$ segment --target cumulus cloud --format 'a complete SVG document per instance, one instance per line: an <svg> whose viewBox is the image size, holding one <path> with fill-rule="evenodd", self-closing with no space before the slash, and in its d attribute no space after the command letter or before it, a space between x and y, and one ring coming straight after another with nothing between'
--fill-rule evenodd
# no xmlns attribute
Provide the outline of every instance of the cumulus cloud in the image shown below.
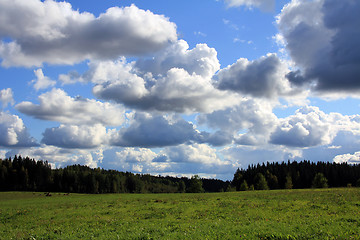
<svg viewBox="0 0 360 240"><path fill-rule="evenodd" d="M212 148L205 144L200 144L184 145L169 147L165 149L158 154L163 157L164 155L162 164L168 167L163 170L164 171L179 173L191 175L192 174L197 174L207 176L211 175L214 177L222 178L225 176L229 178L233 175L233 172L235 168L235 164L227 159L223 159L218 155L217 150Z"/></svg>
<svg viewBox="0 0 360 240"><path fill-rule="evenodd" d="M284 7L277 21L280 32L284 39L286 48L297 67L288 75L288 79L295 85L305 85L309 86L315 90L321 92L351 93L358 92L360 85L358 80L360 76L360 52L358 45L360 38L359 23L360 25L360 2L351 0L338 1L332 0L298 1L294 0Z"/></svg>
<svg viewBox="0 0 360 240"><path fill-rule="evenodd" d="M68 165L79 164L88 166L92 168L96 168L101 160L97 154L99 150L89 151L85 150L81 150L65 149L52 146L43 145L39 147L18 149L14 149L6 153L6 157L11 157L15 155L27 156L34 159L39 160L48 161L53 168L57 168L64 167Z"/></svg>
<svg viewBox="0 0 360 240"><path fill-rule="evenodd" d="M43 134L43 138L41 142L47 145L53 145L58 147L67 148L94 148L100 146L106 142L106 128L100 124L97 124L92 126L88 126L60 125L59 127L46 129Z"/></svg>
<svg viewBox="0 0 360 240"><path fill-rule="evenodd" d="M34 72L36 77L37 78L32 81L33 85L33 86L37 91L39 90L48 88L54 86L56 83L56 81L50 79L49 77L45 76L42 70L43 69L36 69L38 70L34 70Z"/></svg>
<svg viewBox="0 0 360 240"><path fill-rule="evenodd" d="M216 150L204 144L195 144L191 145L181 144L177 146L167 147L157 153L156 153L149 149L143 148L129 148L129 147L116 151L115 157L108 160L104 160L106 165L111 167L115 167L119 169L130 169L135 172L141 173L162 174L177 176L199 174L203 176L213 176L213 177L226 175L228 174L233 175L233 171L234 167L230 161L220 159Z"/></svg>
<svg viewBox="0 0 360 240"><path fill-rule="evenodd" d="M270 162L277 162L286 161L290 159L293 159L297 157L301 157L302 152L299 150L290 149L279 146L265 146L261 147L245 146L231 146L225 148L220 151L222 155L223 155L228 159L233 162L237 169L239 167L246 169L249 165L254 164Z"/></svg>
<svg viewBox="0 0 360 240"><path fill-rule="evenodd" d="M107 163L120 169L126 170L129 169L134 172L139 173L152 173L156 172L157 168L152 162L153 159L156 158L157 154L151 150L146 148L125 148L119 151L116 151L116 156L114 159Z"/></svg>
<svg viewBox="0 0 360 240"><path fill-rule="evenodd" d="M5 108L10 104L13 105L15 102L13 98L13 92L11 88L6 88L8 89L2 89L0 92L0 102L2 102L2 107Z"/></svg>
<svg viewBox="0 0 360 240"><path fill-rule="evenodd" d="M360 163L360 152L356 152L353 154L346 154L338 155L334 157L333 162L338 163L358 164Z"/></svg>
<svg viewBox="0 0 360 240"><path fill-rule="evenodd" d="M130 147L161 147L181 144L195 140L199 137L199 133L195 130L194 125L178 117L153 116L146 114L137 113L132 121L130 126L126 128L123 128L118 131L113 132L110 141L110 145Z"/></svg>
<svg viewBox="0 0 360 240"><path fill-rule="evenodd" d="M45 62L53 64L71 64L88 59L103 59L116 58L121 55L139 55L159 50L177 39L176 25L163 16L139 9L134 5L122 8L114 7L108 9L97 17L90 13L73 10L71 4L66 2L58 2L51 0L42 1L38 0L0 0L0 38L12 40L0 42L0 54L3 66L39 66Z"/></svg>
<svg viewBox="0 0 360 240"><path fill-rule="evenodd" d="M208 114L202 114L197 117L199 124L206 125L215 130L220 130L221 134L217 134L208 140L211 143L214 139L220 140L226 137L225 140L231 136L238 144L251 145L266 144L271 134L278 122L278 118L272 112L272 105L267 101L256 99L248 99L244 98L237 106L218 111ZM224 143L230 143L225 141Z"/></svg>
<svg viewBox="0 0 360 240"><path fill-rule="evenodd" d="M60 89L54 89L49 92L43 94L38 97L40 103L38 105L30 102L22 102L16 105L16 109L23 113L36 118L44 120L55 121L62 123L80 125L92 125L97 123L109 126L120 126L124 121L124 110L122 107L108 103L104 103L90 99L86 99L79 97L73 98L67 95L67 93Z"/></svg>
<svg viewBox="0 0 360 240"><path fill-rule="evenodd" d="M230 7L236 7L245 6L248 8L256 7L261 9L262 11L266 11L268 12L274 10L275 4L275 0L224 0L227 6Z"/></svg>
<svg viewBox="0 0 360 240"><path fill-rule="evenodd" d="M22 120L18 116L9 114L4 112L0 112L0 146L5 147L29 147L38 145L35 139L30 136L27 129L24 124Z"/></svg>
<svg viewBox="0 0 360 240"><path fill-rule="evenodd" d="M110 100L127 105L129 107L145 110L180 112L192 113L195 112L211 112L237 103L237 96L226 91L222 91L215 88L211 79L213 75L219 68L219 63L216 56L216 51L203 44L195 46L197 47L188 51L188 46L186 42L182 41L178 42L157 55L152 59L141 59L137 62L127 63L123 58L117 61L97 62L90 64L90 70L81 76L81 80L86 79L96 84L93 89L94 95L101 99Z"/></svg>
<svg viewBox="0 0 360 240"><path fill-rule="evenodd" d="M333 113L327 114L321 111L316 107L310 107L306 106L296 111L295 115L290 116L286 118L280 119L280 123L274 132L272 133L270 141L271 143L295 147L313 147L315 146L331 144L336 136L340 132L351 132L354 134L359 134L360 127L359 117L358 115L350 116L344 116L338 113Z"/></svg>
<svg viewBox="0 0 360 240"><path fill-rule="evenodd" d="M194 74L199 75L205 78L210 78L220 69L220 65L219 61L217 57L217 51L213 48L208 47L206 44L197 44L195 48L189 50L189 46L187 42L183 40L179 40L151 58L142 58L137 61L135 66L140 72L145 73L150 73L154 76L166 74L170 69L175 68L180 68L186 70L190 75Z"/></svg>
<svg viewBox="0 0 360 240"><path fill-rule="evenodd" d="M289 70L287 65L278 58L276 54L269 54L253 61L242 58L232 65L220 71L217 75L217 88L224 90L230 90L238 92L244 95L248 95L254 97L276 98L276 97L289 94L292 90L289 82L285 77Z"/></svg>

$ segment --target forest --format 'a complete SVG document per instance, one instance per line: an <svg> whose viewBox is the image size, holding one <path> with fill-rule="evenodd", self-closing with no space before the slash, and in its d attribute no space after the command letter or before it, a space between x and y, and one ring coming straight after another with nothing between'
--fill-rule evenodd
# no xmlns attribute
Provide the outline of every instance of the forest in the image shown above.
<svg viewBox="0 0 360 240"><path fill-rule="evenodd" d="M226 190L231 183L216 179L201 179L196 175L190 178L182 177L181 178L166 176L154 176L147 174L135 174L128 172L122 172L114 170L106 170L98 168L91 168L86 166L76 165L68 166L64 168L52 169L50 165L47 161L36 161L27 157L16 156L12 159L10 158L3 160L0 159L0 191L31 191L54 192L99 193L172 193L195 192L218 192Z"/></svg>
<svg viewBox="0 0 360 240"><path fill-rule="evenodd" d="M246 170L238 168L235 173L232 181L224 181L217 179L202 179L197 175L190 177L153 176L149 174L136 174L114 170L107 170L78 165L74 165L53 170L47 161L37 161L28 157L15 156L14 158L0 159L0 191L29 191L81 193L181 193L235 191L281 189L293 189L360 186L360 165L350 165L346 163L339 164L327 162L293 161L250 165Z"/></svg>
<svg viewBox="0 0 360 240"><path fill-rule="evenodd" d="M300 162L292 161L277 163L279 162L253 165L250 165L246 170L242 169L237 169L231 184L237 191L248 190L287 189L323 188L346 187L356 186L360 188L360 165L350 165L346 163L322 162L313 162L304 160Z"/></svg>

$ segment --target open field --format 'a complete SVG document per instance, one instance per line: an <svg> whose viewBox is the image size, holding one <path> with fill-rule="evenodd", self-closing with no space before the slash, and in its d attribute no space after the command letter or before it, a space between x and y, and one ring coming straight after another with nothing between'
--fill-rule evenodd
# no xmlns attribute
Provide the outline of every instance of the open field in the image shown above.
<svg viewBox="0 0 360 240"><path fill-rule="evenodd" d="M52 193L52 197L47 197L42 193L34 193L4 192L0 193L0 239L178 239L360 239L360 188L344 188L343 189L258 191L223 193L187 194L112 194L96 195L66 194Z"/></svg>

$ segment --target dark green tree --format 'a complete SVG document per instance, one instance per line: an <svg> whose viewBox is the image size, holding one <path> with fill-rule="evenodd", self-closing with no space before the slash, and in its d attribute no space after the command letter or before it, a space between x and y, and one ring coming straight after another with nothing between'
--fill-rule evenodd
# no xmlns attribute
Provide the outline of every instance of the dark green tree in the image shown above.
<svg viewBox="0 0 360 240"><path fill-rule="evenodd" d="M269 189L268 184L266 180L266 179L262 173L257 173L257 175L256 175L254 180L255 184L255 190L267 190Z"/></svg>
<svg viewBox="0 0 360 240"><path fill-rule="evenodd" d="M182 180L178 182L178 192L182 193L186 192L186 186L184 181Z"/></svg>
<svg viewBox="0 0 360 240"><path fill-rule="evenodd" d="M231 183L232 186L236 188L236 191L239 191L240 189L241 181L243 177L239 168L238 168L235 173L233 179Z"/></svg>
<svg viewBox="0 0 360 240"><path fill-rule="evenodd" d="M195 176L192 176L190 180L189 187L187 188L187 192L192 193L199 193L204 192L203 185L201 178L197 175L193 175Z"/></svg>
<svg viewBox="0 0 360 240"><path fill-rule="evenodd" d="M266 177L268 184L269 188L272 189L278 189L279 187L278 180L277 176L269 172L271 171L267 170Z"/></svg>
<svg viewBox="0 0 360 240"><path fill-rule="evenodd" d="M284 188L287 189L292 189L293 187L292 179L290 174L289 173L286 177L285 184Z"/></svg>
<svg viewBox="0 0 360 240"><path fill-rule="evenodd" d="M242 191L247 191L249 188L247 183L246 180L243 180L243 181L240 186L239 190Z"/></svg>
<svg viewBox="0 0 360 240"><path fill-rule="evenodd" d="M323 173L317 173L314 178L312 183L312 187L315 188L327 188L328 186L328 181L326 177L325 177Z"/></svg>

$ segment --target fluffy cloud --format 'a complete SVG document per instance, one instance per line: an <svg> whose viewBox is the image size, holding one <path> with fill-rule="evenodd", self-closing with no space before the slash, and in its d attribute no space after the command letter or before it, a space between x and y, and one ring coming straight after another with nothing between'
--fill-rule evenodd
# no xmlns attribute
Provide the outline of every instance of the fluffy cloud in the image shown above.
<svg viewBox="0 0 360 240"><path fill-rule="evenodd" d="M235 91L245 95L249 95L255 97L275 98L282 95L288 95L291 91L290 85L285 76L288 72L288 68L286 64L281 61L275 54L269 54L253 61L242 58L232 65L220 71L217 75L217 85L219 89Z"/></svg>
<svg viewBox="0 0 360 240"><path fill-rule="evenodd" d="M32 82L35 89L36 90L45 89L54 86L56 83L56 81L52 80L48 77L44 75L42 69L36 69L38 70L34 70L34 71L36 78Z"/></svg>
<svg viewBox="0 0 360 240"><path fill-rule="evenodd" d="M298 150L289 149L278 146L253 147L251 146L236 146L234 147L228 147L221 150L220 153L233 162L237 169L239 167L246 169L249 165L253 164L271 162L278 162L285 161L296 158L301 156L302 152Z"/></svg>
<svg viewBox="0 0 360 240"><path fill-rule="evenodd" d="M356 152L353 154L348 154L338 155L334 157L333 161L336 163L344 163L355 164L359 164L360 162L360 152Z"/></svg>
<svg viewBox="0 0 360 240"><path fill-rule="evenodd" d="M126 170L130 169L130 171L140 173L153 173L159 170L155 164L152 164L152 160L158 155L149 149L143 148L125 148L116 152L116 157L112 160L107 163L108 164L114 167L114 166L118 169Z"/></svg>
<svg viewBox="0 0 360 240"><path fill-rule="evenodd" d="M194 113L192 112L209 112L231 106L237 103L237 96L226 91L222 91L215 88L211 79L212 75L219 69L219 65L216 55L216 51L202 44L191 50L187 50L188 46L185 41L178 41L177 43L157 55L152 59L142 59L137 62L127 63L122 59L115 62L110 61L104 62L99 62L90 64L90 70L81 77L80 82L86 79L95 83L93 90L94 95L101 99L115 101L137 109L148 110Z"/></svg>
<svg viewBox="0 0 360 240"><path fill-rule="evenodd" d="M349 132L359 135L360 125L359 116L344 116L338 113L325 114L316 107L304 107L296 111L296 114L280 120L280 123L274 132L272 133L270 141L271 143L295 147L313 147L315 146L331 144L336 136L340 131Z"/></svg>
<svg viewBox="0 0 360 240"><path fill-rule="evenodd" d="M219 129L222 134L216 134L208 140L211 143L215 136L219 137L216 140L220 140L225 137L225 140L231 136L238 144L251 145L266 144L271 133L277 125L278 121L277 117L272 112L272 105L267 101L257 99L242 99L240 105L222 110L216 111L210 114L205 114L199 115L197 119L200 124L209 126L213 129ZM238 132L243 132L248 131L244 133L238 134ZM223 143L230 143L226 141Z"/></svg>
<svg viewBox="0 0 360 240"><path fill-rule="evenodd" d="M48 161L53 168L57 168L64 167L68 165L79 164L88 166L94 168L98 167L98 164L102 159L98 154L101 149L96 150L92 151L78 150L68 149L64 149L52 146L45 145L35 148L14 149L6 153L6 157L11 157L15 155L28 156L33 159L40 160Z"/></svg>
<svg viewBox="0 0 360 240"><path fill-rule="evenodd" d="M249 8L255 7L259 8L264 11L271 11L274 9L275 5L275 0L224 0L228 7L236 7L245 6Z"/></svg>
<svg viewBox="0 0 360 240"><path fill-rule="evenodd" d="M2 102L2 107L5 108L10 104L14 104L13 93L12 89L10 88L6 88L8 89L2 89L0 92L0 102Z"/></svg>
<svg viewBox="0 0 360 240"><path fill-rule="evenodd" d="M199 137L199 133L197 132L192 124L180 118L174 117L152 116L145 114L137 113L134 118L129 127L121 129L118 131L112 133L110 144L115 146L138 147L161 147L181 144L195 140Z"/></svg>
<svg viewBox="0 0 360 240"><path fill-rule="evenodd" d="M277 21L279 29L285 41L286 48L298 69L296 69L288 75L289 80L296 85L308 85L314 89L321 92L342 92L349 93L358 92L360 85L358 80L360 76L360 52L358 45L360 38L359 23L360 25L360 2L351 0L338 1L334 0L326 0L304 1L294 0L284 7Z"/></svg>
<svg viewBox="0 0 360 240"><path fill-rule="evenodd" d="M65 125L61 125L56 128L47 128L43 134L43 138L41 142L47 145L53 145L58 147L67 148L93 148L98 147L106 142L106 128L99 124L92 126L83 126Z"/></svg>
<svg viewBox="0 0 360 240"><path fill-rule="evenodd" d="M36 140L30 136L23 122L18 116L9 114L8 113L0 112L0 146L5 147L26 147L37 146Z"/></svg>
<svg viewBox="0 0 360 240"><path fill-rule="evenodd" d="M205 144L200 144L184 145L185 144L177 146L167 148L160 152L159 155L163 159L158 162L164 164L164 166L168 166L168 168L164 168L164 171L171 171L179 173L192 174L202 173L203 175L212 174L219 176L223 174L228 174L233 172L234 166L230 161L226 160L222 160L218 155L216 150L210 147Z"/></svg>
<svg viewBox="0 0 360 240"><path fill-rule="evenodd" d="M109 126L117 126L122 124L124 120L124 109L118 106L93 100L81 98L82 97L73 98L69 96L61 89L54 89L49 92L43 94L38 97L40 103L39 105L29 102L22 102L16 105L16 109L23 113L36 118L44 120L56 121L63 123L79 125L90 125L98 123Z"/></svg>
<svg viewBox="0 0 360 240"><path fill-rule="evenodd" d="M125 170L131 169L133 172L157 174L178 176L198 174L202 176L207 176L211 175L212 177L228 175L233 176L234 166L230 161L220 159L215 149L211 148L205 144L196 144L190 145L180 144L179 146L167 147L157 153L145 148L129 148L129 147L116 151L115 156L108 159L105 156L103 163L110 168L115 168Z"/></svg>
<svg viewBox="0 0 360 240"><path fill-rule="evenodd" d="M87 59L101 59L116 58L121 55L138 55L155 51L160 49L177 39L176 25L170 22L166 17L142 10L133 5L123 8L113 7L96 17L91 13L75 11L69 3L50 0L43 1L37 0L0 0L0 38L11 38L11 41L1 41L0 46L0 56L3 60L1 65L8 66L40 66L44 62L55 64L71 64Z"/></svg>
<svg viewBox="0 0 360 240"><path fill-rule="evenodd" d="M180 68L186 70L190 75L194 74L199 75L205 78L211 78L220 68L219 60L218 59L216 50L207 46L206 44L197 44L195 48L189 50L189 46L187 42L183 40L179 40L154 56L153 58L141 59L137 61L135 66L140 72L145 73L151 73L153 76L164 75L172 68Z"/></svg>

